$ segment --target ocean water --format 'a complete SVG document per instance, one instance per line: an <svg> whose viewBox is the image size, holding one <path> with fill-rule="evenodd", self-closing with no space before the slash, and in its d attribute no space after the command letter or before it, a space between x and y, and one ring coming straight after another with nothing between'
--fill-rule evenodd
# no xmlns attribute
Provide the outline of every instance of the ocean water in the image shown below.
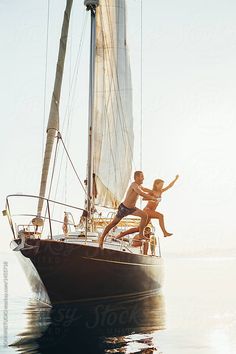
<svg viewBox="0 0 236 354"><path fill-rule="evenodd" d="M161 293L154 296L142 298L136 298L117 303L85 303L74 306L59 306L52 308L37 302L32 297L29 287L20 267L13 253L9 249L9 253L0 253L0 353L91 353L96 353L189 354L236 354L236 258L213 258L201 257L197 258L175 257L165 257L165 281Z"/></svg>

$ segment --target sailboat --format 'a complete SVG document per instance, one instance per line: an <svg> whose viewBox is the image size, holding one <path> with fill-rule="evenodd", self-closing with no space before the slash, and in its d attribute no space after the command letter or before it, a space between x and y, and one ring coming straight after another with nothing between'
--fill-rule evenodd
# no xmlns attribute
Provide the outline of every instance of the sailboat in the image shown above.
<svg viewBox="0 0 236 354"><path fill-rule="evenodd" d="M48 184L48 175L54 173L55 160L58 143L63 146L70 162L73 164L66 148L60 129L59 117L61 88L72 4L73 0L67 0L62 27L55 80L48 122L46 142L39 195L7 195L5 214L8 218L13 235L11 247L17 255L37 299L51 304L68 303L100 299L118 299L155 293L161 288L163 273L163 261L160 251L160 244L156 248L156 254L142 254L142 247L133 247L131 238L118 240L113 238L117 233L131 226L138 225L139 219L128 217L122 220L117 227L107 237L103 249L99 248L98 239L102 231L115 214L111 210L105 217L98 207L114 210L121 202L128 185L131 175L134 136L133 131L131 74L126 39L126 7L125 0L84 0L85 9L91 13L90 62L88 126L88 152L87 175L84 186L86 199L83 208L51 199ZM26 209L20 213L13 211L13 206Z"/></svg>

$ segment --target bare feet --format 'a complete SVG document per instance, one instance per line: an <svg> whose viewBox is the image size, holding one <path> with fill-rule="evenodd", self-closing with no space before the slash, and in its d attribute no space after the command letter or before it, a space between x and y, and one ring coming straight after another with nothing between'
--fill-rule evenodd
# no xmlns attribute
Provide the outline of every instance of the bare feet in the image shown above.
<svg viewBox="0 0 236 354"><path fill-rule="evenodd" d="M168 237L173 235L173 233L166 233L165 232L164 237Z"/></svg>

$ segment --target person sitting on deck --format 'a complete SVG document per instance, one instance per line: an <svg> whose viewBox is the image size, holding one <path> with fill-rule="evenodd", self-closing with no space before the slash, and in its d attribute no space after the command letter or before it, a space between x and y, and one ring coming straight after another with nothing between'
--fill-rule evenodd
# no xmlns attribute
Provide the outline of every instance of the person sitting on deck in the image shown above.
<svg viewBox="0 0 236 354"><path fill-rule="evenodd" d="M144 230L144 234L142 239L140 239L139 234L135 235L132 241L131 246L136 247L142 247L142 253L145 255L147 255L148 249L151 233L151 228L148 226L146 226Z"/></svg>

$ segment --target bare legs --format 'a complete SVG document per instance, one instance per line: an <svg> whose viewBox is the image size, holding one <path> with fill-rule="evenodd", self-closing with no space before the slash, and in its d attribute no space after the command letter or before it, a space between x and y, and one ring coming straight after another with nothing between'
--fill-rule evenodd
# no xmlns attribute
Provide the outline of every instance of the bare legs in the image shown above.
<svg viewBox="0 0 236 354"><path fill-rule="evenodd" d="M147 216L146 212L139 209L136 209L136 211L130 215L139 216L141 219L138 229L140 239L141 238L143 237L143 231L147 223L148 216ZM118 224L121 219L116 217L114 217L114 218L105 228L99 240L99 247L102 248L103 248L103 243L106 236L112 228Z"/></svg>
<svg viewBox="0 0 236 354"><path fill-rule="evenodd" d="M131 228L127 230L122 232L118 235L117 234L116 239L122 238L123 237L129 234L130 234L134 233L139 232L139 227L135 227Z"/></svg>
<svg viewBox="0 0 236 354"><path fill-rule="evenodd" d="M170 236L173 234L166 231L168 230L165 229L164 218L163 214L160 213L154 210L148 209L144 209L145 212L148 217L146 223L146 224L144 227L149 223L150 219L157 219L159 220L159 224L165 238L166 237ZM136 228L131 228L125 231L120 233L116 238L118 239L132 233L139 232L139 227L134 227Z"/></svg>
<svg viewBox="0 0 236 354"><path fill-rule="evenodd" d="M146 240L145 240L143 244L143 254L146 255L147 255L149 242Z"/></svg>
<svg viewBox="0 0 236 354"><path fill-rule="evenodd" d="M165 228L164 222L164 218L163 214L160 213L156 211L152 210L149 209L148 211L148 215L150 219L154 218L159 220L159 224L165 238L166 237L170 236L173 234L168 232L167 231Z"/></svg>
<svg viewBox="0 0 236 354"><path fill-rule="evenodd" d="M103 243L106 236L112 228L118 224L121 219L120 218L114 217L114 218L105 228L99 240L99 247L102 248L103 248Z"/></svg>
<svg viewBox="0 0 236 354"><path fill-rule="evenodd" d="M143 231L145 227L147 224L148 216L146 212L142 210L138 209L136 209L136 211L131 215L138 216L142 219L141 220L138 228L139 232L139 236L141 240L143 237Z"/></svg>

